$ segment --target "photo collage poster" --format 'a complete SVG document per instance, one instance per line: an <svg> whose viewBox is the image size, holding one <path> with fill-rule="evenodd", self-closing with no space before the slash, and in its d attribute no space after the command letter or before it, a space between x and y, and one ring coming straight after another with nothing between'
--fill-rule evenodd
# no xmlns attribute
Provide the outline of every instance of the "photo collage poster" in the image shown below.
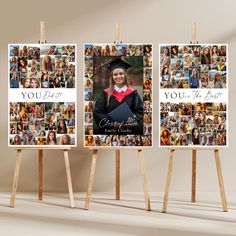
<svg viewBox="0 0 236 236"><path fill-rule="evenodd" d="M76 102L77 98L76 89L77 64L76 59L76 44L8 44L8 101L9 105L8 114L8 146L59 146L63 145L76 146L77 142L76 137L77 124L76 115Z"/></svg>
<svg viewBox="0 0 236 236"><path fill-rule="evenodd" d="M201 147L228 146L227 132L228 122L228 48L227 44L161 44L159 47L159 66L160 72L159 77L160 85L159 90L160 112L160 121L159 119L160 128L159 145L162 147L175 146Z"/></svg>
<svg viewBox="0 0 236 236"><path fill-rule="evenodd" d="M84 146L101 146L105 147L126 146L152 146L152 54L152 44L93 44L89 43L84 45Z"/></svg>

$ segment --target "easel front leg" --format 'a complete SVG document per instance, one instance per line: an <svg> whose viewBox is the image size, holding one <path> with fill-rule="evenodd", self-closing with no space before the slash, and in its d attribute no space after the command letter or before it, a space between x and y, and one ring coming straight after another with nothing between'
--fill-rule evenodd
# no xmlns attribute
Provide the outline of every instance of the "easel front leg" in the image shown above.
<svg viewBox="0 0 236 236"><path fill-rule="evenodd" d="M197 154L197 150L193 149L195 150L192 150L192 185L191 198L191 202L196 202L196 162Z"/></svg>
<svg viewBox="0 0 236 236"><path fill-rule="evenodd" d="M70 207L73 208L74 208L74 199L73 192L72 183L71 174L69 161L68 150L64 150L64 153L65 165L67 178L68 186L70 201Z"/></svg>
<svg viewBox="0 0 236 236"><path fill-rule="evenodd" d="M116 200L120 200L120 150L116 150Z"/></svg>
<svg viewBox="0 0 236 236"><path fill-rule="evenodd" d="M43 150L38 150L38 199L41 200L42 200L43 196Z"/></svg>
<svg viewBox="0 0 236 236"><path fill-rule="evenodd" d="M168 200L170 185L171 180L171 176L173 168L174 155L175 151L176 150L172 149L171 152L169 160L169 164L167 176L165 191L164 200L162 211L162 213L166 213L167 209Z"/></svg>
<svg viewBox="0 0 236 236"><path fill-rule="evenodd" d="M143 154L143 150L138 150L138 154L140 166L141 176L143 184L144 193L146 205L146 210L149 211L151 210L150 204L150 200L148 192L147 183L147 181L145 171L144 165Z"/></svg>
<svg viewBox="0 0 236 236"><path fill-rule="evenodd" d="M15 167L14 177L12 190L11 195L10 203L10 207L14 207L15 199L15 197L17 189L18 179L20 166L21 158L21 154L22 150L17 150L16 162Z"/></svg>
<svg viewBox="0 0 236 236"><path fill-rule="evenodd" d="M86 196L85 209L89 209L91 194L93 186L94 180L95 171L96 167L97 154L98 150L93 150L93 153L92 162L90 174L88 188Z"/></svg>
<svg viewBox="0 0 236 236"><path fill-rule="evenodd" d="M219 184L221 196L223 209L224 212L227 212L228 210L227 202L226 197L224 186L224 183L223 178L221 165L219 151L217 148L215 151L214 149L215 157L216 165L218 177Z"/></svg>

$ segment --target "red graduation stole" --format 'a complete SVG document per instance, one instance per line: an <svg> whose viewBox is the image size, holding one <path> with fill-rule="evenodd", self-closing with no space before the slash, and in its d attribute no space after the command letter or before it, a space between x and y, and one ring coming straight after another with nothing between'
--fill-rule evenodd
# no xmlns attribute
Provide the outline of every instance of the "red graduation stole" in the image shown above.
<svg viewBox="0 0 236 236"><path fill-rule="evenodd" d="M124 98L130 94L134 91L136 90L132 88L130 88L128 87L125 92L121 91L123 92L118 92L115 90L113 90L112 96L116 98L115 99L119 102L122 102ZM105 89L104 92L108 94L109 92L109 88L107 89Z"/></svg>

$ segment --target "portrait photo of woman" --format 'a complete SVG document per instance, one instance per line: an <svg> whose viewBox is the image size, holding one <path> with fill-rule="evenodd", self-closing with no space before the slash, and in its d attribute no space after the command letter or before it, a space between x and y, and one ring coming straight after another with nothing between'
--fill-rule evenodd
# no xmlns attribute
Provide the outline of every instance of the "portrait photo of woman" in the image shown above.
<svg viewBox="0 0 236 236"><path fill-rule="evenodd" d="M19 135L15 135L12 141L11 140L11 145L22 145L22 140L20 136Z"/></svg>
<svg viewBox="0 0 236 236"><path fill-rule="evenodd" d="M57 133L60 134L66 134L67 132L67 128L65 120L62 119L58 121L58 126Z"/></svg>
<svg viewBox="0 0 236 236"><path fill-rule="evenodd" d="M12 74L11 72L10 79L10 88L19 88L19 80L17 72L13 72Z"/></svg>
<svg viewBox="0 0 236 236"><path fill-rule="evenodd" d="M223 88L222 82L221 79L221 74L220 73L216 73L215 75L214 84L214 88Z"/></svg>
<svg viewBox="0 0 236 236"><path fill-rule="evenodd" d="M52 71L53 69L52 60L51 56L45 55L47 56L43 57L42 62L42 66L41 64L42 68L42 71Z"/></svg>
<svg viewBox="0 0 236 236"><path fill-rule="evenodd" d="M170 64L170 51L169 47L162 47L161 50L161 58L160 62L161 66L169 66Z"/></svg>
<svg viewBox="0 0 236 236"><path fill-rule="evenodd" d="M192 131L192 145L199 145L200 143L200 134L198 128L193 128Z"/></svg>
<svg viewBox="0 0 236 236"><path fill-rule="evenodd" d="M162 70L161 77L162 77L162 81L169 81L170 79L169 67L165 66L164 66Z"/></svg>
<svg viewBox="0 0 236 236"><path fill-rule="evenodd" d="M22 84L23 88L30 88L31 83L29 82L31 82L30 78L23 78L22 80Z"/></svg>
<svg viewBox="0 0 236 236"><path fill-rule="evenodd" d="M169 129L163 129L161 132L160 139L161 145L165 146L169 146L171 143L171 133Z"/></svg>
<svg viewBox="0 0 236 236"><path fill-rule="evenodd" d="M124 134L143 134L143 102L137 90L129 86L127 76L127 70L133 66L120 58L116 58L109 63L107 68L108 68L110 72L110 77L106 79L109 80L109 87L103 90L96 100L95 102L93 114L94 118L94 134L106 134L110 132L117 134L119 133Z"/></svg>
<svg viewBox="0 0 236 236"><path fill-rule="evenodd" d="M41 88L49 88L49 77L47 73L42 73L41 78Z"/></svg>
<svg viewBox="0 0 236 236"><path fill-rule="evenodd" d="M210 47L204 47L201 54L201 64L211 64L211 57L210 52L211 54L210 49Z"/></svg>
<svg viewBox="0 0 236 236"><path fill-rule="evenodd" d="M200 87L199 74L197 69L195 67L192 71L191 75L190 76L189 82L190 86L190 88L198 88Z"/></svg>
<svg viewBox="0 0 236 236"><path fill-rule="evenodd" d="M23 72L27 72L27 58L23 57L19 58L18 59L18 71Z"/></svg>
<svg viewBox="0 0 236 236"><path fill-rule="evenodd" d="M30 81L30 88L40 88L40 84L39 79L35 78L31 78Z"/></svg>
<svg viewBox="0 0 236 236"><path fill-rule="evenodd" d="M56 135L55 131L49 131L47 136L47 140L46 141L47 145L56 145L57 144Z"/></svg>

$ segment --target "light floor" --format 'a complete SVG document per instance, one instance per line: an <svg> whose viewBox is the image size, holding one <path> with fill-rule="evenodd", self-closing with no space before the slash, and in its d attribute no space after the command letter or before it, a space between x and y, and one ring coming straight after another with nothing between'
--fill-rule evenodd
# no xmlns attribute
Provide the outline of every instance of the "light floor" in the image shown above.
<svg viewBox="0 0 236 236"><path fill-rule="evenodd" d="M236 235L236 198L234 203L229 203L229 213L222 212L221 203L219 193L198 194L198 202L193 204L189 200L189 194L182 193L178 194L170 193L170 198L167 214L160 213L162 205L162 198L163 194L151 194L151 202L152 212L145 211L145 206L143 194L139 193L130 193L122 194L122 200L118 201L114 200L114 194L110 193L93 193L90 210L83 210L85 193L75 194L75 208L70 210L68 195L50 193L44 194L44 201L37 201L37 193L17 193L16 199L15 208L9 208L9 193L0 193L0 236L22 235L43 236L63 235L67 236L76 235L101 235L105 236L128 235L161 235L181 236L192 235L196 236L217 235Z"/></svg>

